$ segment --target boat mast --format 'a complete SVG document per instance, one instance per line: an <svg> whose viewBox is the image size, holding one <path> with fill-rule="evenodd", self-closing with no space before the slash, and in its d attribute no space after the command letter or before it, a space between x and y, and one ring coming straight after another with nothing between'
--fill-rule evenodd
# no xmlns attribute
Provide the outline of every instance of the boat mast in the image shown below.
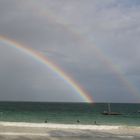
<svg viewBox="0 0 140 140"><path fill-rule="evenodd" d="M108 111L110 114L111 110L110 103L108 103Z"/></svg>

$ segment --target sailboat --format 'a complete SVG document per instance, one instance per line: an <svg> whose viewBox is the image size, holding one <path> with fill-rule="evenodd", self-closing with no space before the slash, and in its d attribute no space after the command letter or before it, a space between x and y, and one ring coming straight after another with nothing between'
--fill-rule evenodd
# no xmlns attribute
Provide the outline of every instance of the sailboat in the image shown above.
<svg viewBox="0 0 140 140"><path fill-rule="evenodd" d="M108 111L105 111L101 113L104 115L121 115L121 113L117 112L112 112L111 109L110 103L108 103Z"/></svg>

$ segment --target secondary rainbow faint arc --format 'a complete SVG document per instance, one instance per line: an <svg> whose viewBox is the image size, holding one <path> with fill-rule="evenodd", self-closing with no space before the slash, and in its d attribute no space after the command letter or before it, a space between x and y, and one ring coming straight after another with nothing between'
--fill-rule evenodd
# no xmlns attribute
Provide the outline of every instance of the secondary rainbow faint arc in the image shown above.
<svg viewBox="0 0 140 140"><path fill-rule="evenodd" d="M16 41L3 36L0 36L0 42L4 43L12 47L20 50L24 53L34 58L38 61L44 64L55 73L65 81L68 85L72 87L72 89L78 93L85 103L86 102L90 102L90 103L94 102L92 97L91 97L87 91L86 91L76 82L65 72L55 64L51 61L45 56L41 53L40 53L34 49L28 48L27 47L22 45Z"/></svg>
<svg viewBox="0 0 140 140"><path fill-rule="evenodd" d="M96 52L96 56L101 62L105 63L105 64L117 77L124 85L126 87L136 96L138 101L140 100L140 92L138 88L134 85L134 83L129 80L123 73L122 69L116 66L111 60L111 58L110 58L106 55L105 54L102 50L94 45L93 42L87 39L85 35L84 37L80 32L76 31L67 24L66 24L64 20L61 19L61 22L58 21L60 21L58 16L56 16L49 10L41 11L41 8L40 11L39 16L43 16L44 18L44 16L48 18L50 22L55 23L60 26L68 32L73 34L72 35L80 42L78 43L80 43L84 44L90 48L90 47L94 47L94 51Z"/></svg>

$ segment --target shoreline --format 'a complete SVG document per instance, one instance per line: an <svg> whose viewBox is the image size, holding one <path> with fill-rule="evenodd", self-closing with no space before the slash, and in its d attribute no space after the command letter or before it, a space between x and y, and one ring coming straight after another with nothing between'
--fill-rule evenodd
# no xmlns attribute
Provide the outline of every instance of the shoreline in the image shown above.
<svg viewBox="0 0 140 140"><path fill-rule="evenodd" d="M52 140L55 139L60 140L64 139L71 140L71 139L76 140L80 140L84 138L88 140L99 138L102 140L104 140L104 138L110 139L113 138L123 139L123 140L136 138L140 138L140 127L126 126L121 125L115 126L116 125L111 126L107 125L92 125L72 124L64 124L44 123L36 123L16 122L0 122L0 138L6 139L10 139L14 140L15 138L18 139L24 140L29 139L37 140L41 138L44 139L48 138Z"/></svg>
<svg viewBox="0 0 140 140"><path fill-rule="evenodd" d="M15 128L13 127L19 128L23 127L24 128L38 128L42 129L40 128L49 129L69 129L84 130L102 131L110 131L110 129L113 133L113 131L124 130L129 130L133 129L134 130L138 130L140 133L140 126L136 126L124 125L97 125L99 124L95 125L79 124L66 124L50 123L38 123L22 122L8 122L0 121L0 127L8 127Z"/></svg>
<svg viewBox="0 0 140 140"><path fill-rule="evenodd" d="M66 129L75 129L90 130L107 130L118 129L123 126L119 125L97 125L99 124L95 125L81 124L67 124L51 123L38 123L22 122L5 122L1 121L0 124L0 126L4 126L7 127L5 126L9 127L7 126L11 127L9 126L14 127L29 127L44 128L50 128L54 129L52 128L59 129L59 128Z"/></svg>

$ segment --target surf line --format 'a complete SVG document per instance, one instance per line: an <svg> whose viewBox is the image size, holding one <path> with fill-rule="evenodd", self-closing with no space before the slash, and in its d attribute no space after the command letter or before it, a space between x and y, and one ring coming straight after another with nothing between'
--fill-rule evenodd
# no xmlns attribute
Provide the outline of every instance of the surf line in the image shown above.
<svg viewBox="0 0 140 140"><path fill-rule="evenodd" d="M34 58L37 62L38 61L43 64L47 66L51 71L57 75L67 83L67 85L68 85L78 94L79 94L82 100L82 101L92 103L94 102L93 97L91 97L89 93L77 82L65 72L57 65L54 63L41 53L37 51L36 50L31 48L27 48L26 46L22 45L16 41L3 36L0 36L0 42L1 42L7 45L19 50L23 53L27 54L28 55L32 57L30 58Z"/></svg>

